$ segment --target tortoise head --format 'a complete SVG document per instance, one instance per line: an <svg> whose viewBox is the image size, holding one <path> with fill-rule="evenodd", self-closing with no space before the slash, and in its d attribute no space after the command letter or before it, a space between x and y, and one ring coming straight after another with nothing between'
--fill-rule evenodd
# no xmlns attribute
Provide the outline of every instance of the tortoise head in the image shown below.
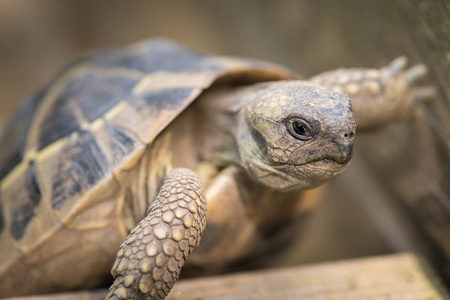
<svg viewBox="0 0 450 300"><path fill-rule="evenodd" d="M253 178L267 186L281 190L303 189L317 186L343 172L347 166L352 156L356 124L352 114L351 103L347 94L331 92L318 85L300 81L281 82L265 84L255 92L247 95L246 104L241 110L237 137L240 156L244 166L249 172Z"/></svg>

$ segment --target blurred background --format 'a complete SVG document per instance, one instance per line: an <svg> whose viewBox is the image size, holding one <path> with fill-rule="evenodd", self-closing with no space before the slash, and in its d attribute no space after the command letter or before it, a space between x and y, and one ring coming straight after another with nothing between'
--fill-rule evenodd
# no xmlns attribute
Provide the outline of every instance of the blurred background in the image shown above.
<svg viewBox="0 0 450 300"><path fill-rule="evenodd" d="M356 155L348 172L328 185L325 197L302 235L296 238L297 247L287 252L278 263L284 265L307 263L406 251L412 251L428 258L448 281L450 277L450 55L450 2L445 0L424 1L420 0L276 0L177 0L154 1L146 0L84 0L70 1L48 0L0 0L0 127L10 115L22 98L49 82L62 67L92 50L119 46L154 37L168 37L199 50L218 54L246 56L280 63L308 77L323 71L340 67L382 67L399 55L406 55L412 64L423 63L430 68L430 81L438 90L439 98L418 108L414 120L401 124L395 124L383 130L357 136Z"/></svg>

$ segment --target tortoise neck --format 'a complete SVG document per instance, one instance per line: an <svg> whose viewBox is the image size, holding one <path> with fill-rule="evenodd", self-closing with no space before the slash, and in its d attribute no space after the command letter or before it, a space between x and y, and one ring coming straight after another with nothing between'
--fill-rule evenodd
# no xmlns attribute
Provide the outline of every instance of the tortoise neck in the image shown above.
<svg viewBox="0 0 450 300"><path fill-rule="evenodd" d="M241 166L242 164L238 149L237 137L238 128L242 114L238 113L245 104L246 95L254 91L254 86L239 87L217 87L205 92L193 107L196 117L195 123L197 144L202 146L200 155L203 161L208 161L219 166L227 166L231 164Z"/></svg>

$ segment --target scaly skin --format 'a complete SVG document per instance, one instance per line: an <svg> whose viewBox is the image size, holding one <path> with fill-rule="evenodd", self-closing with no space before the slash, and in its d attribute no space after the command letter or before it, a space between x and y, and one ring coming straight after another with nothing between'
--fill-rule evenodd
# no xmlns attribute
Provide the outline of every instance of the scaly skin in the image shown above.
<svg viewBox="0 0 450 300"><path fill-rule="evenodd" d="M350 96L352 103L355 119L359 130L372 129L379 128L392 122L405 120L411 117L416 106L421 102L430 100L436 96L436 92L434 88L424 85L422 81L427 77L427 68L423 65L417 65L407 69L407 60L403 57L399 57L393 61L386 67L379 69L340 69L326 72L318 75L310 79L311 82L317 83L335 92L345 92Z"/></svg>
<svg viewBox="0 0 450 300"><path fill-rule="evenodd" d="M112 272L115 280L106 299L164 299L178 278L181 269L187 257L199 243L201 234L206 225L206 205L201 182L195 173L187 169L175 169L168 174L157 197L148 210L148 215L134 228L120 248Z"/></svg>

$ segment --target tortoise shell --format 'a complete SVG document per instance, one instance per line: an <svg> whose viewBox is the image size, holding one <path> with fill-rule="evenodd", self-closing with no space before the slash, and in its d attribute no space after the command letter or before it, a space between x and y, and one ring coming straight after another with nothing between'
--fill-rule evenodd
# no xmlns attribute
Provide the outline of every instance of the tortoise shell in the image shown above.
<svg viewBox="0 0 450 300"><path fill-rule="evenodd" d="M91 230L89 219L95 217L97 224L107 217L107 212L119 209L116 204L99 203L102 195L120 192L112 182L125 171L133 167L147 148L163 130L169 124L205 90L216 82L239 84L294 78L293 73L276 65L254 60L206 55L194 52L172 42L164 40L152 40L133 45L127 48L92 55L73 64L55 78L51 84L27 100L6 126L0 141L0 280L6 282L2 275L12 268L25 270L26 266L35 266L50 258L44 254L44 244L52 243L54 249L51 260L63 262L68 248L76 245L76 238L86 238L86 234L77 236L77 231ZM91 234L90 239L107 239L103 231L102 236ZM31 276L46 276L31 267ZM65 243L69 236L74 240L70 243ZM76 274L78 266L70 266ZM101 258L92 258L92 263Z"/></svg>

